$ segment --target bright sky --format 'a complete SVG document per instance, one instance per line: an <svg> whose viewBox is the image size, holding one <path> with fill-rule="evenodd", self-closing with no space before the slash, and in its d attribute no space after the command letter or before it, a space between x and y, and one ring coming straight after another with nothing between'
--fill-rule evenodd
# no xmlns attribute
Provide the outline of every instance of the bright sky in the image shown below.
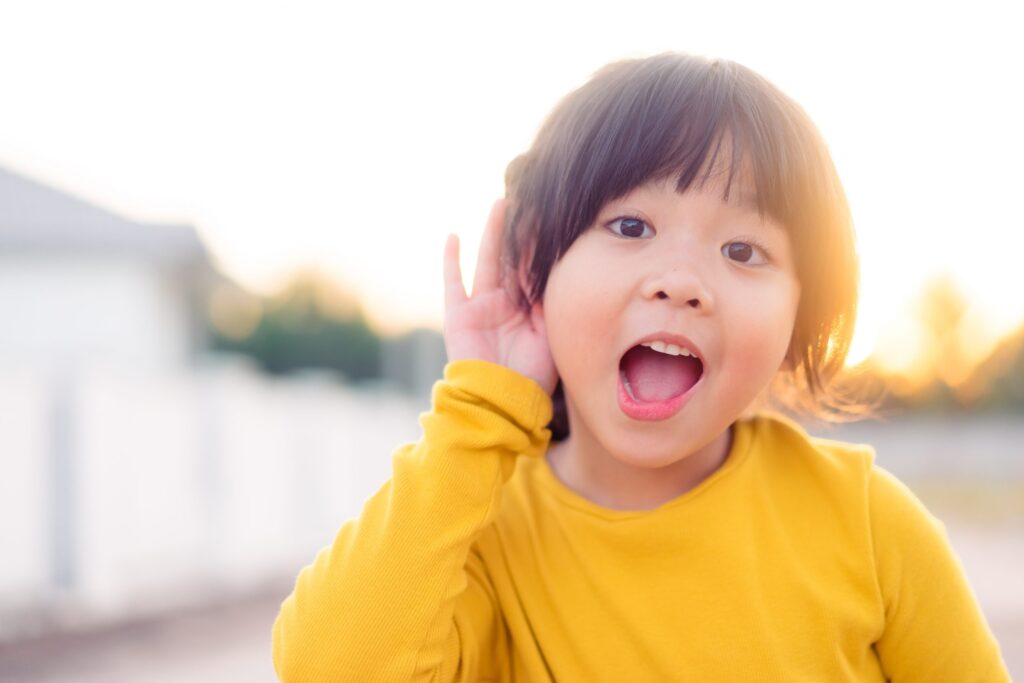
<svg viewBox="0 0 1024 683"><path fill-rule="evenodd" d="M448 231L463 236L463 271L471 274L478 237L492 199L501 193L504 165L525 147L555 101L608 61L674 49L734 59L764 74L803 105L825 134L853 204L863 265L863 297L855 356L902 338L909 303L929 274L951 272L967 293L981 340L1024 321L1024 221L1021 206L1024 148L1021 23L1008 2L928 3L643 2L604 4L598 2L232 3L207 1L59 3L29 0L3 3L0 16L0 163L140 220L195 223L226 272L252 288L267 292L298 266L317 265L357 291L375 321L389 329L441 322L441 250Z"/></svg>

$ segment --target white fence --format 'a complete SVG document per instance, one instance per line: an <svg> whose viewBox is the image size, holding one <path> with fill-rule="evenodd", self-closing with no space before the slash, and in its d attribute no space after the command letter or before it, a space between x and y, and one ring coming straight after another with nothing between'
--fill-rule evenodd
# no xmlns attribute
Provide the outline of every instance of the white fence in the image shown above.
<svg viewBox="0 0 1024 683"><path fill-rule="evenodd" d="M343 521L358 514L363 502L390 476L393 448L418 436L418 413L426 406L396 393L351 390L321 378L271 380L239 364L222 364L188 374L156 376L98 366L77 372L0 370L0 641L57 624L94 623L242 593L295 572L329 541Z"/></svg>
<svg viewBox="0 0 1024 683"><path fill-rule="evenodd" d="M109 367L91 367L77 372L0 368L0 642L56 626L85 625L233 597L294 576L334 535L343 521L357 515L363 503L391 474L391 454L399 444L419 437L418 413L428 406L397 393L352 390L322 378L272 380L237 362L218 362L190 373L156 375ZM911 484L950 521L983 524L993 533L1008 527L1019 541L1024 460L1024 422L1016 415L956 419L933 417L845 426L827 436L875 444L880 463ZM970 567L985 608L996 621L1020 623L1024 600L1013 562L987 560L988 551L969 554L982 559ZM982 537L960 532L968 549Z"/></svg>

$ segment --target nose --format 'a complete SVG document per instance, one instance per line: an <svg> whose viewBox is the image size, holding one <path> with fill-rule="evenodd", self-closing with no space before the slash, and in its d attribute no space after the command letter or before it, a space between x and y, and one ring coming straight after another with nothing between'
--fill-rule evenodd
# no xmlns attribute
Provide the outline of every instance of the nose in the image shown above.
<svg viewBox="0 0 1024 683"><path fill-rule="evenodd" d="M663 300L678 306L684 306L706 314L714 310L714 298L696 264L685 264L675 263L658 269L650 276L644 286L644 299Z"/></svg>

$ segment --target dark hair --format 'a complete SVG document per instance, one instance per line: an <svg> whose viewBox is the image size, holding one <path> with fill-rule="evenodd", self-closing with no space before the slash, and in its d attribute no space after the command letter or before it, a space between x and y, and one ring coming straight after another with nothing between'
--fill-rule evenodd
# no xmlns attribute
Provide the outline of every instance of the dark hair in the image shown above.
<svg viewBox="0 0 1024 683"><path fill-rule="evenodd" d="M748 171L760 212L786 226L793 246L802 291L788 356L790 391L785 400L791 406L823 418L843 411L845 401L832 385L843 366L852 336L857 298L857 264L852 221L846 197L827 149L817 129L800 106L757 73L734 62L670 53L617 62L600 69L588 82L562 99L544 122L529 150L512 161L506 171L506 191L509 202L503 251L506 269L526 271L528 290L519 293L524 307L542 298L551 269L581 233L591 225L606 202L619 198L648 181L674 177L678 191L702 187L714 170L729 169L724 191L726 199L741 168ZM568 427L563 400L557 394L553 437L565 437Z"/></svg>

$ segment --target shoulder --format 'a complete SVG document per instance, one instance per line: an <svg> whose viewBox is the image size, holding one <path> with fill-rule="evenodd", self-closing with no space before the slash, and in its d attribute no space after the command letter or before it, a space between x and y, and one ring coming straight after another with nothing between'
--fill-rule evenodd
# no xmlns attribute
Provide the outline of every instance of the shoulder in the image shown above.
<svg viewBox="0 0 1024 683"><path fill-rule="evenodd" d="M829 502L828 508L841 508L862 518L866 524L876 553L885 554L890 548L906 552L944 544L945 530L942 523L930 513L908 486L875 462L875 454L872 446L812 436L802 427L786 417L769 413L755 416L748 421L747 429L751 431L761 468L784 475L788 480L801 482L802 497L820 498L819 503Z"/></svg>
<svg viewBox="0 0 1024 683"><path fill-rule="evenodd" d="M903 482L877 464L874 449L868 444L852 443L809 435L802 426L780 414L765 413L747 420L746 428L751 432L752 442L758 453L759 468L775 472L788 479L800 481L821 491L821 495L834 502L842 501L847 509L861 508L865 521L873 527L883 523L886 527L882 535L904 534L911 536L925 528L941 530L941 523L930 514L922 503ZM803 488L804 496L814 496L811 488Z"/></svg>
<svg viewBox="0 0 1024 683"><path fill-rule="evenodd" d="M825 482L832 481L844 481L866 485L875 466L875 454L871 445L846 442L809 435L803 427L787 417L774 413L761 413L741 423L740 428L749 431L753 447L762 454L760 460L772 466L789 470L803 470Z"/></svg>
<svg viewBox="0 0 1024 683"><path fill-rule="evenodd" d="M761 414L744 421L736 436L743 439L742 431L747 431L750 442L748 460L742 476L748 486L755 487L772 512L783 517L791 534L799 531L809 544L820 544L822 538L842 539L843 549L866 559L872 556L871 507L871 484L876 468L874 451L870 446L810 436L805 429L790 419L771 413Z"/></svg>
<svg viewBox="0 0 1024 683"><path fill-rule="evenodd" d="M887 676L893 680L1007 680L996 643L978 607L942 522L930 513L909 487L876 463L871 446L809 436L798 424L777 415L760 415L744 422L752 437L751 481L772 497L766 513L784 520L787 537L803 541L799 546L804 563L824 558L830 561L814 565L817 578L832 576L848 596L856 594L879 615L879 636L874 645Z"/></svg>

